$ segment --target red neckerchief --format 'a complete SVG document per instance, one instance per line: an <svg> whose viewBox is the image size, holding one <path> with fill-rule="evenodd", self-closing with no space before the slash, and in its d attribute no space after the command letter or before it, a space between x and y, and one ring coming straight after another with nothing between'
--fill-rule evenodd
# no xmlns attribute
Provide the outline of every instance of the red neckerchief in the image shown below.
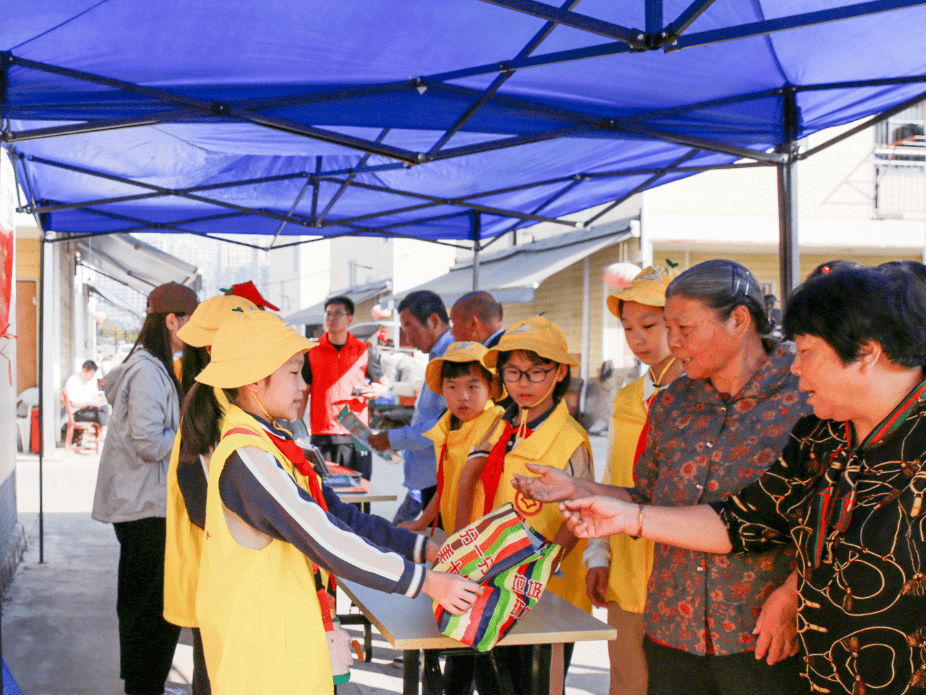
<svg viewBox="0 0 926 695"><path fill-rule="evenodd" d="M310 492L315 500L326 513L329 511L322 489L319 477L305 457L304 451L295 441L283 438L276 435L264 428L265 432L274 444L294 466L298 470L302 473L309 482ZM330 604L326 596L327 592L324 586L319 568L315 562L311 560L324 625L326 630L331 631L333 627ZM334 576L329 573L331 591L335 591L336 585Z"/></svg>
<svg viewBox="0 0 926 695"><path fill-rule="evenodd" d="M436 494L437 504L440 505L440 500L443 492L444 484L444 464L447 452L447 443L445 442L442 446L437 468L437 489ZM438 506L438 513L436 514L433 522L431 528L430 536L433 537L435 532L440 514Z"/></svg>
<svg viewBox="0 0 926 695"><path fill-rule="evenodd" d="M485 492L484 508L483 515L487 514L493 510L495 497L504 465L504 461L507 450L507 446L512 436L518 431L519 427L514 427L505 419L505 427L500 437L488 455L486 464L481 474ZM525 439L532 434L533 430L524 427Z"/></svg>
<svg viewBox="0 0 926 695"><path fill-rule="evenodd" d="M659 391L660 385L655 384L655 391L649 398L645 400L647 413L646 419L640 436L638 440L634 456L633 463L634 467L633 472L633 481L635 485L637 480L636 473L636 464L643 453L645 449L650 423L650 416L652 405Z"/></svg>
<svg viewBox="0 0 926 695"><path fill-rule="evenodd" d="M264 428L264 431L274 444L284 455L308 480L312 496L325 512L329 511L326 503L318 476L311 465L307 460L301 447L292 440L281 438Z"/></svg>

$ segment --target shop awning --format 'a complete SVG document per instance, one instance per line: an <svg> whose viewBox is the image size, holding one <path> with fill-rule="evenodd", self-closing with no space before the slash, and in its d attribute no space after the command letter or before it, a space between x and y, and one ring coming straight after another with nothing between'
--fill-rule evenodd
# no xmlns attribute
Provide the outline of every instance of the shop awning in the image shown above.
<svg viewBox="0 0 926 695"><path fill-rule="evenodd" d="M631 236L630 218L572 233L517 246L481 256L479 262L479 289L491 293L500 304L533 302L535 291L544 280L600 250L619 243ZM456 264L447 274L404 292L401 297L418 290L431 290L440 296L448 307L460 297L472 291L473 277L473 264L471 260Z"/></svg>
<svg viewBox="0 0 926 695"><path fill-rule="evenodd" d="M172 281L191 287L198 292L201 285L201 273L200 269L149 245L129 235L111 235L81 239L76 243L81 256L81 263L146 295L156 286Z"/></svg>

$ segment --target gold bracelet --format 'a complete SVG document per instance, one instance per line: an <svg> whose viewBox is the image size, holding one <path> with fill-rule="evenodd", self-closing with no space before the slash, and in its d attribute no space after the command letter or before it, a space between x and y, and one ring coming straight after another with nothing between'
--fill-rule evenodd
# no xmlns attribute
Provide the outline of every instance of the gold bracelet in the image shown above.
<svg viewBox="0 0 926 695"><path fill-rule="evenodd" d="M643 521L644 507L643 503L638 505L637 525L637 529L636 533L634 537L638 538L642 537L643 527Z"/></svg>

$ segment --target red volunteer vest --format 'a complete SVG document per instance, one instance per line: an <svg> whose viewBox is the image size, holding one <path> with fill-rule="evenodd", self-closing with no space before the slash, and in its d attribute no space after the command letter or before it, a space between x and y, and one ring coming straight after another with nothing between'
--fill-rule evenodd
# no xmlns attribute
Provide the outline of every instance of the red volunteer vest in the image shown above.
<svg viewBox="0 0 926 695"><path fill-rule="evenodd" d="M312 376L310 416L312 434L350 434L347 430L338 423L336 417L346 405L365 423L369 422L368 402L361 397L352 395L352 390L365 384L369 344L359 340L349 333L346 344L339 351L332 346L326 332L319 341L318 346L308 352Z"/></svg>

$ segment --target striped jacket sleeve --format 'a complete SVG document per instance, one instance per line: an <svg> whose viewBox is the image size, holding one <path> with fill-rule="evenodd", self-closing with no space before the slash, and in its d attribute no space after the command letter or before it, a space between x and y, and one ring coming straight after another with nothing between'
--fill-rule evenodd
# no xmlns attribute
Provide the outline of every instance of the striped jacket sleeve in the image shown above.
<svg viewBox="0 0 926 695"><path fill-rule="evenodd" d="M404 557L400 553L384 548L354 532L344 521L324 511L306 491L299 487L271 454L255 447L244 447L233 452L226 462L219 479L219 493L224 506L252 528L272 538L290 543L318 565L336 576L388 593L400 593L413 598L420 592L425 576L425 567Z"/></svg>

